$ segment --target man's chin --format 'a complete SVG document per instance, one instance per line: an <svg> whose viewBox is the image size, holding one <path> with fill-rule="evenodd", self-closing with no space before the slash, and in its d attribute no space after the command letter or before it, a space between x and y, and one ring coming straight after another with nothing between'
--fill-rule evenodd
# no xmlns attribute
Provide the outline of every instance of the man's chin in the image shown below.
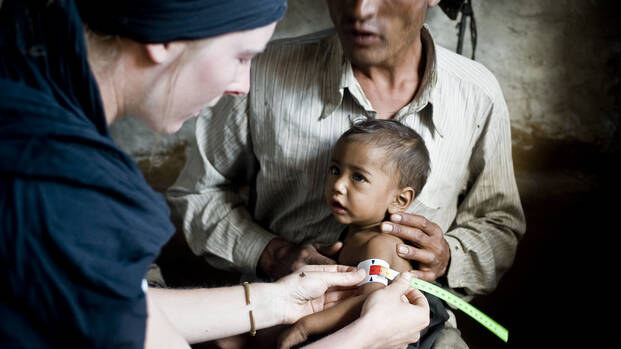
<svg viewBox="0 0 621 349"><path fill-rule="evenodd" d="M352 64L355 66L362 68L370 67L378 65L383 61L380 59L380 55L377 49L369 48L353 48L348 52L346 52L346 55Z"/></svg>

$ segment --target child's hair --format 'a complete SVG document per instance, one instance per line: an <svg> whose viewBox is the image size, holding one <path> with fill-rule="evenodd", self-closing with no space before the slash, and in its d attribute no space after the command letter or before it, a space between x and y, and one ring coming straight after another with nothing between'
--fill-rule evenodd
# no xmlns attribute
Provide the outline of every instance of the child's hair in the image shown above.
<svg viewBox="0 0 621 349"><path fill-rule="evenodd" d="M338 139L337 144L342 143L358 142L383 147L386 151L386 162L394 164L399 174L399 185L401 188L409 186L413 188L418 196L426 182L430 171L430 160L428 151L422 138L417 132L405 125L395 120L390 120L368 119L368 120L356 123Z"/></svg>

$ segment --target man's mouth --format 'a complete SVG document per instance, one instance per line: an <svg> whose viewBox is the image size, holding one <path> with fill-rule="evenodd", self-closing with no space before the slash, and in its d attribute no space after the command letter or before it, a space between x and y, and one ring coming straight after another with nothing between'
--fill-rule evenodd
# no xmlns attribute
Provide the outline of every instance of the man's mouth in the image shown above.
<svg viewBox="0 0 621 349"><path fill-rule="evenodd" d="M376 44L381 41L381 37L379 33L369 28L356 26L353 26L347 29L346 33L349 34L352 39L354 44L361 46L367 46Z"/></svg>

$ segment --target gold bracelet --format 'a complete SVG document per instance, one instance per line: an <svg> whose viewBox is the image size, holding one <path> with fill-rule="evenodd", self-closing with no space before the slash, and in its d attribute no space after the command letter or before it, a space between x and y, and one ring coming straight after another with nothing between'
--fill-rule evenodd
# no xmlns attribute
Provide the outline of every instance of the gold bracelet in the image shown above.
<svg viewBox="0 0 621 349"><path fill-rule="evenodd" d="M252 308L249 311L250 325L251 323L250 334L251 336L255 336L256 332ZM250 306L250 296L249 283L247 282L243 282L244 292L245 290L245 295L246 305Z"/></svg>

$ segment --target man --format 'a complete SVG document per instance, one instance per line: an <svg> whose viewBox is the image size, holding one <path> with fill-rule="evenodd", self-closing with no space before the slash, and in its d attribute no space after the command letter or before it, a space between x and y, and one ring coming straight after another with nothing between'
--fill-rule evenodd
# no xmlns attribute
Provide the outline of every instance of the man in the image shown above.
<svg viewBox="0 0 621 349"><path fill-rule="evenodd" d="M196 144L179 179L169 192L169 201L182 220L182 228L194 253L202 255L214 266L277 278L306 264L334 263L333 257L341 245L338 239L343 227L331 219L329 209L322 201L322 189L328 169L330 151L339 136L356 120L367 118L396 119L416 130L423 137L430 153L432 170L425 188L406 213L391 216L391 221L382 223L382 230L399 236L412 244L396 246L399 255L412 261L416 270L414 275L428 281L435 281L465 295L490 293L513 262L518 240L524 233L525 223L513 172L509 116L502 92L494 76L481 65L435 45L429 32L423 25L427 9L438 4L439 0L327 0L337 35L326 33L273 42L253 66L251 90L246 98L224 100L197 120ZM452 316L435 346L465 347ZM210 117L222 114L230 115L229 119ZM243 196L246 185L251 190Z"/></svg>

